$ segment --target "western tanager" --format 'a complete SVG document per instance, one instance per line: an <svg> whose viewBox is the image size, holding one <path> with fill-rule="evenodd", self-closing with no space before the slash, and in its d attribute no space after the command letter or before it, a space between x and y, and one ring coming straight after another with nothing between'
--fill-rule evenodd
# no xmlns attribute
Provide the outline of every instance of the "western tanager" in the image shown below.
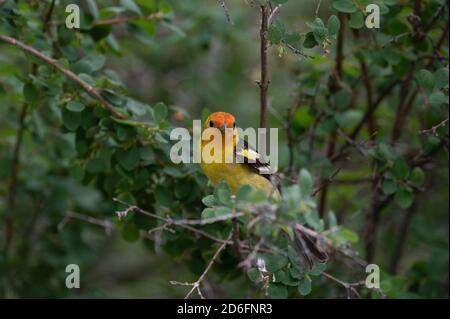
<svg viewBox="0 0 450 319"><path fill-rule="evenodd" d="M273 181L275 176L273 173L265 174L261 174L262 171L271 172L269 165L260 161L260 154L254 149L249 146L245 140L240 140L237 133L235 117L229 113L223 112L215 112L208 117L203 125L202 134L209 128L216 128L220 130L221 135L221 139L213 140L213 138L205 139L201 139L199 145L202 152L209 153L209 148L213 148L222 149L221 159L217 162L207 163L202 159L200 164L203 171L214 186L223 181L227 182L230 187L232 193L235 194L238 188L243 185L249 185L262 190L268 195L279 196L279 192ZM232 134L226 134L226 128L231 129ZM226 162L227 158L233 158L232 162ZM241 158L238 162L234 159Z"/></svg>

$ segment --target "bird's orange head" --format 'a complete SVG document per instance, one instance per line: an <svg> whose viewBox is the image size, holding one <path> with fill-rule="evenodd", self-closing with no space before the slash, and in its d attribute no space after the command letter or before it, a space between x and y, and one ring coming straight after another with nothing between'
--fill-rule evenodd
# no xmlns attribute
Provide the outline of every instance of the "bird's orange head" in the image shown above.
<svg viewBox="0 0 450 319"><path fill-rule="evenodd" d="M223 130L227 128L234 128L236 127L236 123L235 118L232 114L225 112L215 112L209 115L209 116L203 125L205 129L209 127L219 128L217 129Z"/></svg>

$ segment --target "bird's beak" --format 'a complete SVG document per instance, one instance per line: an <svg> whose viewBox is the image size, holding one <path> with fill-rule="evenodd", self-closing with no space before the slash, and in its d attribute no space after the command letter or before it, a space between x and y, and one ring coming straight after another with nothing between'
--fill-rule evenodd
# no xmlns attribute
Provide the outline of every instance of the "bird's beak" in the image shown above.
<svg viewBox="0 0 450 319"><path fill-rule="evenodd" d="M225 123L224 123L221 128L224 132L227 127L227 124Z"/></svg>

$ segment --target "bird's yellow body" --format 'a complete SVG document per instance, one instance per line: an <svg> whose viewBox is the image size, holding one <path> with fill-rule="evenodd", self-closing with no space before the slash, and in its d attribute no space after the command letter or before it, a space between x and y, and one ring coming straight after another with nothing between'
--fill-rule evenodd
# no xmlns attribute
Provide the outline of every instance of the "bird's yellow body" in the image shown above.
<svg viewBox="0 0 450 319"><path fill-rule="evenodd" d="M217 148L223 150L221 155L222 161L207 163L202 159L200 164L203 171L213 185L216 185L223 181L227 182L233 194L235 194L239 187L245 185L249 185L264 191L266 194L278 196L278 191L271 181L254 170L244 163L235 163L234 156L236 152L236 146L239 139L235 127L235 119L231 114L223 112L217 112L211 114L205 122L203 127L203 131L210 127L221 129L221 139L214 140L210 139L200 141L199 146L202 152L212 144L216 143ZM260 157L256 151L244 148L238 153L245 158ZM224 133L224 128L233 128L232 134L228 136ZM232 158L234 162L227 162L224 160Z"/></svg>
<svg viewBox="0 0 450 319"><path fill-rule="evenodd" d="M238 188L243 185L250 185L256 188L260 189L269 194L274 187L269 180L262 176L255 173L243 164L229 163L231 164L209 163L210 164L201 163L202 170L214 186L223 181L227 182L230 187L232 193L235 194Z"/></svg>

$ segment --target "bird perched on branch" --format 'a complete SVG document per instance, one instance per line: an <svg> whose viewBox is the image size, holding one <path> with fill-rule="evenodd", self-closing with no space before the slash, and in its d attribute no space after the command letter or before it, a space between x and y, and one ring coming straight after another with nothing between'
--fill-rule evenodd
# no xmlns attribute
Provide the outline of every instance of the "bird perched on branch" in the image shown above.
<svg viewBox="0 0 450 319"><path fill-rule="evenodd" d="M219 130L220 134L219 138L212 134L206 139L202 138L199 144L202 153L201 168L213 185L216 185L223 181L227 182L233 194L235 194L238 188L243 185L249 185L264 191L268 196L279 196L279 192L277 188L276 176L272 171L268 163L264 163L259 153L244 140L239 138L236 127L236 121L234 116L225 112L216 112L209 115L203 125L202 132L202 137L208 128L215 128ZM214 156L214 151L221 150L221 154L215 162L208 163L204 161L204 156Z"/></svg>

